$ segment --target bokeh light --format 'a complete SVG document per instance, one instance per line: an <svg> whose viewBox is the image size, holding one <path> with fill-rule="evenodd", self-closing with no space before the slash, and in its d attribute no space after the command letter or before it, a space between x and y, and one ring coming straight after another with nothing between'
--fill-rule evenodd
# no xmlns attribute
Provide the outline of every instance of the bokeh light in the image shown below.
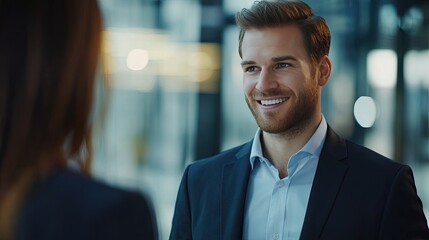
<svg viewBox="0 0 429 240"><path fill-rule="evenodd" d="M365 96L360 96L356 101L354 105L354 116L359 125L365 128L369 128L373 126L375 122L377 115L377 109L375 101L371 97Z"/></svg>
<svg viewBox="0 0 429 240"><path fill-rule="evenodd" d="M147 51L143 49L134 49L130 51L127 56L127 67L132 70L137 71L144 69L147 65L149 60L149 55Z"/></svg>

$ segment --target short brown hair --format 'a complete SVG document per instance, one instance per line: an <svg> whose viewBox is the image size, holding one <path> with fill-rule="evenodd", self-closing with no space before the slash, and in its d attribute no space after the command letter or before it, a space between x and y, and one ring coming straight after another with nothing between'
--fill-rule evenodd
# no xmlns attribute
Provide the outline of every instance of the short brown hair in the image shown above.
<svg viewBox="0 0 429 240"><path fill-rule="evenodd" d="M301 1L291 1L285 0L267 1L256 1L250 9L243 8L241 11L236 14L236 24L240 27L239 42L239 53L242 58L242 43L246 30L253 29L260 29L268 27L276 27L289 24L296 24L301 30L304 36L305 48L313 63L319 61L323 56L328 55L329 51L331 38L329 29L324 18L314 15L313 9L305 3Z"/></svg>

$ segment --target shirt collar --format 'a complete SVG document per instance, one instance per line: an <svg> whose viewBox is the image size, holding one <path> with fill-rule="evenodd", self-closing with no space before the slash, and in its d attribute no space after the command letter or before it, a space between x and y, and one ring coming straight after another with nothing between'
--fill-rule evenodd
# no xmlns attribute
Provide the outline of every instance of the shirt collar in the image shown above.
<svg viewBox="0 0 429 240"><path fill-rule="evenodd" d="M305 145L296 153L292 156L295 156L302 153L306 153L314 156L319 157L324 143L327 131L327 122L322 114L322 120L315 132ZM264 160L267 164L271 165L270 161L265 161L265 156L264 158L260 139L262 132L260 128L258 128L254 137L251 150L250 159L251 169L253 169L255 160L258 159Z"/></svg>

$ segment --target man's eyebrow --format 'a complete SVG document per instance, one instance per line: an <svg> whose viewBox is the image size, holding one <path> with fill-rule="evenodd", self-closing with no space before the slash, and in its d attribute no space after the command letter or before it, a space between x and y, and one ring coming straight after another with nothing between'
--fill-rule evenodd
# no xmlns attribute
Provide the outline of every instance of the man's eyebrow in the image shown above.
<svg viewBox="0 0 429 240"><path fill-rule="evenodd" d="M286 55L284 56L272 57L271 60L273 62L279 62L289 60L294 61L298 61L294 56ZM244 60L241 62L241 66L247 65L256 64L256 62L251 60Z"/></svg>
<svg viewBox="0 0 429 240"><path fill-rule="evenodd" d="M295 57L288 55L284 56L280 56L271 58L272 61L275 62L279 62L287 60L297 61L297 59Z"/></svg>
<svg viewBox="0 0 429 240"><path fill-rule="evenodd" d="M245 60L241 62L241 66L247 65L254 64L257 62L249 60Z"/></svg>

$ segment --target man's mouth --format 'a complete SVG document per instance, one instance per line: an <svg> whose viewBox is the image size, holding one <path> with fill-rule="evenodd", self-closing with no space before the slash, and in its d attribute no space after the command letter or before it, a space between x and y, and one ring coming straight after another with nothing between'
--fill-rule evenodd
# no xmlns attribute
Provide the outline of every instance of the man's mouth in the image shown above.
<svg viewBox="0 0 429 240"><path fill-rule="evenodd" d="M273 99L265 100L259 100L258 103L264 106L268 106L278 104L284 102L289 99L286 97L282 98Z"/></svg>

